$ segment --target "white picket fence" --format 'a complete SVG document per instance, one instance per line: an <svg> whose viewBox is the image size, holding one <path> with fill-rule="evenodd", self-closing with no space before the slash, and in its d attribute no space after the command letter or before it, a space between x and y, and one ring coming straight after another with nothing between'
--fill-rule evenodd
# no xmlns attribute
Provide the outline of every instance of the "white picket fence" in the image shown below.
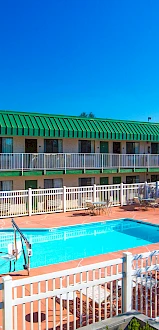
<svg viewBox="0 0 159 330"><path fill-rule="evenodd" d="M159 250L140 254L134 256L129 252L125 252L121 258L90 265L75 268L48 274L16 280L14 281L9 275L2 278L1 290L3 291L3 298L0 304L0 310L1 314L0 321L0 326L4 330L30 330L28 329L36 330L51 329L56 330L69 329L75 329L107 319L129 311L135 309L152 318L159 316L159 280L158 276L159 266Z"/></svg>
<svg viewBox="0 0 159 330"><path fill-rule="evenodd" d="M137 196L140 188L146 189L149 187L156 189L159 185L157 181L157 183L145 183L123 184L123 183L115 185L99 185L80 187L69 187L46 189L32 189L16 191L10 191L0 192L0 218L15 216L31 215L36 214L59 212L63 212L77 210L81 210L86 208L86 200L92 200L93 202L111 200L113 206L126 205L128 201L133 199L133 197Z"/></svg>

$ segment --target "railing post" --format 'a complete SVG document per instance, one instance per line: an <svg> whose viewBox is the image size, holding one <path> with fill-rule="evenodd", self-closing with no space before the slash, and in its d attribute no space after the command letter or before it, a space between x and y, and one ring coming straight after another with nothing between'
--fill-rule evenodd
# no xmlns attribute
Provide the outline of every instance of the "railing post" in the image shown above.
<svg viewBox="0 0 159 330"><path fill-rule="evenodd" d="M63 212L65 213L67 208L66 201L66 186L63 186Z"/></svg>
<svg viewBox="0 0 159 330"><path fill-rule="evenodd" d="M135 171L135 159L136 161L135 153L134 155L134 173Z"/></svg>
<svg viewBox="0 0 159 330"><path fill-rule="evenodd" d="M112 154L110 154L110 162L109 167L112 168Z"/></svg>
<svg viewBox="0 0 159 330"><path fill-rule="evenodd" d="M84 174L85 172L85 153L84 155Z"/></svg>
<svg viewBox="0 0 159 330"><path fill-rule="evenodd" d="M64 170L66 175L67 163L67 154L64 154L64 161L65 169Z"/></svg>
<svg viewBox="0 0 159 330"><path fill-rule="evenodd" d="M32 214L32 190L30 187L28 190L28 201L29 207L28 205L29 211L29 216L33 215Z"/></svg>
<svg viewBox="0 0 159 330"><path fill-rule="evenodd" d="M93 202L96 202L96 184L94 184L93 189Z"/></svg>
<svg viewBox="0 0 159 330"><path fill-rule="evenodd" d="M147 154L147 167L149 170L149 154Z"/></svg>
<svg viewBox="0 0 159 330"><path fill-rule="evenodd" d="M123 268L122 273L123 271L122 289L122 313L126 313L130 311L131 311L132 307L132 253L128 252L124 252L123 255Z"/></svg>
<svg viewBox="0 0 159 330"><path fill-rule="evenodd" d="M104 168L103 159L103 152L102 155L102 174L103 172L103 166Z"/></svg>
<svg viewBox="0 0 159 330"><path fill-rule="evenodd" d="M124 201L123 194L124 192L123 187L123 183L120 183L120 205L123 206L123 199Z"/></svg>
<svg viewBox="0 0 159 330"><path fill-rule="evenodd" d="M46 157L45 153L43 154L44 160L43 158L44 170L44 174L46 174Z"/></svg>
<svg viewBox="0 0 159 330"><path fill-rule="evenodd" d="M120 165L121 167L120 160L120 153L119 156L119 173L120 171Z"/></svg>
<svg viewBox="0 0 159 330"><path fill-rule="evenodd" d="M23 153L21 154L22 156L22 170L21 168L22 172L22 177L23 175Z"/></svg>
<svg viewBox="0 0 159 330"><path fill-rule="evenodd" d="M8 275L9 276L2 277L3 285L3 305L4 303L3 310L3 329L5 330L9 330L13 329L12 318L12 277Z"/></svg>

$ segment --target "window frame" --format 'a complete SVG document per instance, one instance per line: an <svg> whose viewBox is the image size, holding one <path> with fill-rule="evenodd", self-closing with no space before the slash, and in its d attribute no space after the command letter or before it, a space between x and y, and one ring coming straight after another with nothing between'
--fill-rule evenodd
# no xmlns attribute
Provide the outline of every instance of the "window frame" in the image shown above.
<svg viewBox="0 0 159 330"><path fill-rule="evenodd" d="M78 153L87 154L96 152L95 151L95 142L91 140L78 140Z"/></svg>
<svg viewBox="0 0 159 330"><path fill-rule="evenodd" d="M139 154L140 148L140 143L138 142L126 142L126 154ZM137 148L138 150L137 151L139 152L136 152L136 150Z"/></svg>
<svg viewBox="0 0 159 330"><path fill-rule="evenodd" d="M44 139L44 153L55 153L55 154L59 153L63 153L63 140L61 139ZM51 146L50 151L47 151L47 143L50 142ZM57 148L56 146L57 150L55 151L54 152L55 147L54 149L54 144L55 140L57 144Z"/></svg>
<svg viewBox="0 0 159 330"><path fill-rule="evenodd" d="M0 153L7 154L5 153L13 153L13 138L11 137L0 137ZM12 143L7 145L9 146L10 145L11 146L11 150L8 152L7 150L5 151L2 149L6 146L7 146L6 140L7 141L8 140L12 141L10 142Z"/></svg>
<svg viewBox="0 0 159 330"><path fill-rule="evenodd" d="M13 191L13 180L0 180L0 190L1 192L8 191ZM6 183L7 182L11 183L11 189L7 190L4 190L3 188L3 184Z"/></svg>
<svg viewBox="0 0 159 330"><path fill-rule="evenodd" d="M89 186L93 186L95 183L95 177L88 177L84 178L79 178L78 181L79 187ZM89 183L89 179L90 180L90 184L89 184L86 183L87 184L82 184L81 185L82 181L86 180L87 181L88 179L88 182Z"/></svg>
<svg viewBox="0 0 159 330"><path fill-rule="evenodd" d="M56 189L64 187L63 186L63 178L58 178L54 179L50 178L52 179L44 179L44 189ZM61 180L62 185L60 186L62 187L55 187L55 180ZM53 183L49 186L51 187L45 187L46 180L47 182L51 181Z"/></svg>

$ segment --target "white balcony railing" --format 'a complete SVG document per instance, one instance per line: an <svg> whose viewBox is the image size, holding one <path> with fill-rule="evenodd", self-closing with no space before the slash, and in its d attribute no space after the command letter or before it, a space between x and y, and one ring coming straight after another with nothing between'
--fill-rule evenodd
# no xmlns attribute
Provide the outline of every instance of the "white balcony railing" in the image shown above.
<svg viewBox="0 0 159 330"><path fill-rule="evenodd" d="M33 170L63 170L65 171L71 169L80 169L84 170L91 169L102 169L100 170L108 169L133 168L140 168L159 167L159 154L154 155L150 154L108 154L94 153L90 154L68 153L53 154L39 153L34 154L24 153L14 153L10 154L4 153L0 155L0 171L11 170L18 170L22 171Z"/></svg>

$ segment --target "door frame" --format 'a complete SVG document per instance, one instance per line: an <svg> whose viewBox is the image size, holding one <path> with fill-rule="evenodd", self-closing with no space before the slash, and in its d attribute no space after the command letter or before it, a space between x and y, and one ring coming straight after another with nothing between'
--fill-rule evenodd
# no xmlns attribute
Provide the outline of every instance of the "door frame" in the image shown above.
<svg viewBox="0 0 159 330"><path fill-rule="evenodd" d="M37 153L37 139L25 139L25 153ZM36 149L35 147L36 151L26 151L26 141L34 141L36 145Z"/></svg>
<svg viewBox="0 0 159 330"><path fill-rule="evenodd" d="M38 184L38 180L25 180L25 190L28 190L29 188L33 189L37 189ZM36 187L31 188L33 187L26 187L26 183L30 183L28 182L36 182Z"/></svg>

